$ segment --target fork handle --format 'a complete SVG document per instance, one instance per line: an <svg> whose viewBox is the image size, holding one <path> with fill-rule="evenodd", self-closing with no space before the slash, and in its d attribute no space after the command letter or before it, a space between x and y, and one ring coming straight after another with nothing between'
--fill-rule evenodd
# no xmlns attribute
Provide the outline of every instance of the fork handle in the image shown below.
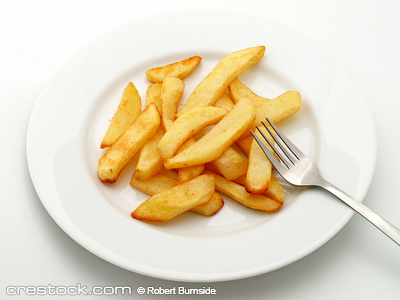
<svg viewBox="0 0 400 300"><path fill-rule="evenodd" d="M350 207L358 213L375 226L391 239L398 245L400 246L400 230L377 214L367 207L361 203L351 197L333 185L328 182L324 181L320 186L334 195L340 199Z"/></svg>

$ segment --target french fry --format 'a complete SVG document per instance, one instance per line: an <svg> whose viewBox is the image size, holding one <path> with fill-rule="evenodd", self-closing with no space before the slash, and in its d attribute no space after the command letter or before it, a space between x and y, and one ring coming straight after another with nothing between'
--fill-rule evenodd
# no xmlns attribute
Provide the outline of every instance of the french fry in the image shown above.
<svg viewBox="0 0 400 300"><path fill-rule="evenodd" d="M228 114L203 137L190 147L171 158L165 160L164 165L166 169L172 169L196 165L203 164L214 160L217 158L239 138L249 127L254 122L255 110L254 102L250 99L246 97L243 97Z"/></svg>
<svg viewBox="0 0 400 300"><path fill-rule="evenodd" d="M162 115L163 125L166 131L173 125L174 121L174 115L177 109L178 102L182 95L181 92L183 93L184 84L174 77L166 76L163 85L163 90L162 94L163 102L162 108L163 112ZM186 168L180 168L179 171L178 182L183 183L188 181L200 175L204 168L204 166L200 165L198 166L193 166ZM193 139L188 139L180 148L176 149L179 154L182 150L187 148L189 144L195 143Z"/></svg>
<svg viewBox="0 0 400 300"><path fill-rule="evenodd" d="M281 185L278 181L274 175L271 175L271 180L270 185L267 191L266 190L263 194L277 201L282 204L283 204L284 200L284 191Z"/></svg>
<svg viewBox="0 0 400 300"><path fill-rule="evenodd" d="M144 180L138 180L135 172L131 178L130 185L138 190L139 190L148 195L152 196L169 189L178 185L177 180L173 178L160 173L148 179Z"/></svg>
<svg viewBox="0 0 400 300"><path fill-rule="evenodd" d="M201 175L187 182L176 186L152 196L136 208L131 214L132 217L139 220L143 220L155 222L162 222L167 221L186 211L187 211L210 200L215 191L215 184L214 177L210 175Z"/></svg>
<svg viewBox="0 0 400 300"><path fill-rule="evenodd" d="M262 125L261 121L265 121L266 118L270 118L271 122L275 124L282 120L283 120L296 113L300 110L302 103L301 97L298 91L288 91L277 97L268 101L261 105L256 107L256 116L254 120L252 128L256 126ZM241 140L251 135L249 131L248 131L238 139Z"/></svg>
<svg viewBox="0 0 400 300"><path fill-rule="evenodd" d="M179 168L178 171L178 181L179 183L183 183L188 181L198 176L203 172L204 168L204 164L199 164L201 165L196 165L188 167ZM194 138L190 138L192 139L187 140L183 145L179 147L176 153L178 154L179 153L183 151L192 145L196 142Z"/></svg>
<svg viewBox="0 0 400 300"><path fill-rule="evenodd" d="M125 88L118 107L114 115L102 141L100 146L102 149L111 146L118 138L135 120L141 112L141 101L140 96L135 86L130 82Z"/></svg>
<svg viewBox="0 0 400 300"><path fill-rule="evenodd" d="M202 174L213 174L215 181L215 186L216 190L230 197L234 200L238 202L247 207L258 210L267 211L275 211L279 209L282 204L275 200L268 197L264 195L257 195L249 194L242 185L238 184L212 172L205 170Z"/></svg>
<svg viewBox="0 0 400 300"><path fill-rule="evenodd" d="M211 171L211 172L221 176L224 176L218 171L219 170L210 163L206 163L205 165L204 163L205 170ZM234 180L235 182L239 181L244 183L245 182L245 175L243 175L238 178ZM243 177L244 179L242 179Z"/></svg>
<svg viewBox="0 0 400 300"><path fill-rule="evenodd" d="M218 211L220 211L224 204L223 198L216 192L214 192L211 197L209 201L203 204L194 207L189 211L196 213L207 216L211 216L215 215Z"/></svg>
<svg viewBox="0 0 400 300"><path fill-rule="evenodd" d="M150 69L146 73L148 80L153 83L160 83L164 81L165 76L173 76L178 78L183 79L191 73L196 67L200 62L202 58L199 56L194 56L187 59L167 65Z"/></svg>
<svg viewBox="0 0 400 300"><path fill-rule="evenodd" d="M237 140L236 143L238 146L248 158L249 155L251 146L253 140L253 136L251 135L247 137L242 139Z"/></svg>
<svg viewBox="0 0 400 300"><path fill-rule="evenodd" d="M179 168L178 171L178 181L179 183L183 183L188 181L198 176L203 172L204 168L204 164L200 164L200 165L191 166L189 167Z"/></svg>
<svg viewBox="0 0 400 300"><path fill-rule="evenodd" d="M144 180L148 179L161 172L164 168L164 161L157 151L156 147L163 136L164 136L165 132L162 126L159 126L157 131L146 143L141 150L140 153L136 169L135 175L138 180Z"/></svg>
<svg viewBox="0 0 400 300"><path fill-rule="evenodd" d="M122 169L128 164L135 155L143 146L156 132L160 124L160 116L157 108L155 104L151 103L137 118L133 124L111 145L99 160L97 168L98 175L101 181L109 183L115 183Z"/></svg>
<svg viewBox="0 0 400 300"><path fill-rule="evenodd" d="M235 104L230 97L226 92L224 92L214 105L215 107L219 107L224 109L228 111L231 111L233 108Z"/></svg>
<svg viewBox="0 0 400 300"><path fill-rule="evenodd" d="M161 115L162 105L161 93L162 89L162 83L156 83L149 86L146 93L146 106L153 102L157 107Z"/></svg>
<svg viewBox="0 0 400 300"><path fill-rule="evenodd" d="M225 109L209 106L205 107L199 107L191 110L184 114L173 123L157 145L157 151L164 160L173 156L178 148L187 140L192 137L203 128L218 123L227 113Z"/></svg>
<svg viewBox="0 0 400 300"><path fill-rule="evenodd" d="M235 143L242 151L247 157L249 157L251 145L253 140L253 136L250 134L251 135L244 138L240 137ZM273 153L275 157L279 160L279 157L275 154L277 153Z"/></svg>
<svg viewBox="0 0 400 300"><path fill-rule="evenodd" d="M131 186L147 194L148 195L152 196L161 192L169 189L178 185L178 181L173 178L167 176L162 174L158 174L149 179L141 181L137 180L137 175L136 177L134 173L130 182ZM203 204L193 207L190 211L203 215L207 216L211 216L217 213L223 206L224 202L221 196L216 192L214 192L209 201Z"/></svg>
<svg viewBox="0 0 400 300"><path fill-rule="evenodd" d="M271 178L270 185L267 191L266 191L262 194L272 199L277 201L282 204L283 204L284 200L284 191L282 187L274 175L272 173ZM246 175L244 175L234 180L234 182L243 186L244 188L246 179Z"/></svg>
<svg viewBox="0 0 400 300"><path fill-rule="evenodd" d="M164 160L159 154L156 148L160 140L165 133L163 126L159 126L157 131L146 143L141 150L140 153L136 168L135 175L138 180L144 180L148 179L161 172L164 168ZM150 103L154 103L157 107L161 114L161 107L162 103L161 96L161 90L162 84L152 84L147 90L146 106L150 106Z"/></svg>
<svg viewBox="0 0 400 300"><path fill-rule="evenodd" d="M246 86L238 79L235 79L229 86L228 88L231 95L231 98L234 103L237 103L242 97L246 96L253 100L256 106L257 106L261 105L270 99L262 97L256 94L252 91Z"/></svg>
<svg viewBox="0 0 400 300"><path fill-rule="evenodd" d="M214 105L228 87L231 82L245 71L255 64L264 56L265 50L265 46L258 46L232 53L223 58L219 63L195 89L182 109L177 114L178 117L184 113L195 107L202 106L210 106Z"/></svg>
<svg viewBox="0 0 400 300"><path fill-rule="evenodd" d="M270 100L261 105L256 108L256 117L254 121L254 125L261 125L261 121L264 121L267 116L274 124L294 114L300 110L302 103L300 93L297 91L289 91L284 93L276 98Z"/></svg>
<svg viewBox="0 0 400 300"><path fill-rule="evenodd" d="M240 154L230 147L221 154L216 160L212 161L208 164L212 166L221 174L228 180L233 180L247 173L248 166L248 162L244 161Z"/></svg>
<svg viewBox="0 0 400 300"><path fill-rule="evenodd" d="M251 144L250 151L248 158L248 167L246 177L245 187L248 192L254 194L261 194L268 190L270 183L271 179L272 165L271 163L255 139L253 139ZM263 132L264 135L272 142L274 142L272 138L264 127L259 127ZM255 133L260 139L264 139L263 138L257 129ZM266 146L272 153L273 151L270 147L266 142Z"/></svg>
<svg viewBox="0 0 400 300"><path fill-rule="evenodd" d="M166 76L163 81L161 94L162 102L161 116L162 124L166 132L167 132L174 122L178 104L183 94L185 85L182 80L176 77L170 76Z"/></svg>
<svg viewBox="0 0 400 300"><path fill-rule="evenodd" d="M182 95L184 86L183 82L176 78L170 76L166 76L163 83L162 96L162 109L163 113L162 114L163 125L166 132L172 126L175 120L174 115L176 112L178 103ZM179 170L178 182L181 183L188 181L200 175L204 168L204 166L201 165L197 166L193 166L185 168ZM190 141L190 138L187 142L187 144L195 142L194 140ZM186 147L184 143L180 148L185 149ZM177 153L181 152L178 147Z"/></svg>

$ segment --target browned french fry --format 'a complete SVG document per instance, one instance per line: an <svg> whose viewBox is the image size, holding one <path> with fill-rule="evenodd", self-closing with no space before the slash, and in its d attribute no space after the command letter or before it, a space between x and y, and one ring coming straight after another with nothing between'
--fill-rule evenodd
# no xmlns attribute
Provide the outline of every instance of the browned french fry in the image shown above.
<svg viewBox="0 0 400 300"><path fill-rule="evenodd" d="M261 121L265 121L266 118L270 118L271 122L275 124L284 119L294 114L300 110L302 102L301 97L298 91L289 91L281 95L276 98L270 100L261 105L256 107L256 116L253 123L253 128L256 126L262 125ZM247 131L237 140L241 140L251 135L249 131Z"/></svg>
<svg viewBox="0 0 400 300"><path fill-rule="evenodd" d="M253 140L253 136L251 135L247 137L242 139L237 140L236 143L243 152L248 158L250 151L251 145Z"/></svg>
<svg viewBox="0 0 400 300"><path fill-rule="evenodd" d="M224 92L214 105L215 107L219 107L224 109L228 111L231 111L233 108L235 104L234 103L228 94L229 93Z"/></svg>
<svg viewBox="0 0 400 300"><path fill-rule="evenodd" d="M207 164L212 165L215 169L227 179L229 180L233 180L247 173L248 164L232 147L230 147L223 152L221 156Z"/></svg>
<svg viewBox="0 0 400 300"><path fill-rule="evenodd" d="M225 109L209 106L205 107L201 107L195 108L182 115L170 126L168 130L162 138L157 146L157 150L158 152L164 160L173 156L178 148L187 140L192 137L203 128L218 123L227 113Z"/></svg>
<svg viewBox="0 0 400 300"><path fill-rule="evenodd" d="M207 163L216 159L240 137L243 133L249 129L254 120L254 102L250 99L246 97L243 97L228 114L203 137L190 147L173 157L166 160L164 164L166 169L173 169Z"/></svg>
<svg viewBox="0 0 400 300"><path fill-rule="evenodd" d="M162 102L161 116L162 124L166 132L172 125L175 120L175 116L177 109L178 104L183 94L185 85L182 80L176 77L170 76L166 76L163 81L161 94Z"/></svg>
<svg viewBox="0 0 400 300"><path fill-rule="evenodd" d="M178 181L172 178L162 174L158 174L153 177L149 179L142 181L137 180L135 174L132 178L130 184L133 187L151 196L152 196L166 190L178 185ZM209 201L205 203L192 208L190 211L207 216L211 216L215 214L223 207L224 203L222 197L216 192L214 192Z"/></svg>
<svg viewBox="0 0 400 300"><path fill-rule="evenodd" d="M191 166L189 167L179 168L178 171L178 181L179 183L183 183L188 181L198 176L203 172L204 168L204 164L200 164L200 165Z"/></svg>
<svg viewBox="0 0 400 300"><path fill-rule="evenodd" d="M246 96L253 100L256 106L262 105L264 103L270 99L266 98L265 98L258 95L253 92L247 87L238 79L235 79L229 86L228 88L233 102L236 103L243 97Z"/></svg>
<svg viewBox="0 0 400 300"><path fill-rule="evenodd" d="M220 98L231 82L249 68L255 64L264 56L265 50L265 46L258 46L232 53L223 58L219 63L195 89L182 109L177 114L178 117L194 107L203 106L214 105L216 101Z"/></svg>
<svg viewBox="0 0 400 300"><path fill-rule="evenodd" d="M163 82L165 76L173 76L178 78L183 79L191 73L199 63L203 59L199 56L194 56L187 59L167 65L150 69L146 73L148 80L153 83L158 83Z"/></svg>
<svg viewBox="0 0 400 300"><path fill-rule="evenodd" d="M270 100L261 105L256 108L256 117L254 121L254 125L261 125L261 121L264 121L267 116L274 124L294 114L300 110L302 103L300 93L297 91L288 91L281 95L276 98Z"/></svg>
<svg viewBox="0 0 400 300"><path fill-rule="evenodd" d="M177 180L173 178L160 173L148 179L144 180L138 180L136 174L134 173L129 184L133 187L139 190L148 195L152 196L166 190L178 185L178 184Z"/></svg>
<svg viewBox="0 0 400 300"><path fill-rule="evenodd" d="M264 195L279 202L279 203L283 204L284 198L284 191L282 187L274 175L271 175L271 180L270 185L267 191L266 191L262 194ZM243 186L245 186L246 175L244 175L234 180L234 182Z"/></svg>
<svg viewBox="0 0 400 300"><path fill-rule="evenodd" d="M263 194L277 201L282 204L284 201L284 191L282 187L274 175L271 175L271 180L270 185L267 191L266 190Z"/></svg>
<svg viewBox="0 0 400 300"><path fill-rule="evenodd" d="M216 214L223 207L224 203L224 202L221 196L216 192L214 192L211 197L209 201L203 204L194 207L189 211L194 212L203 215L208 216L212 216Z"/></svg>
<svg viewBox="0 0 400 300"><path fill-rule="evenodd" d="M224 176L220 173L219 173L218 169L215 167L210 163L206 163L205 165L204 163L205 170L211 171L211 172L221 176ZM239 179L241 183L243 176L245 179L245 175L243 175L233 181L237 182ZM244 183L244 180L243 181Z"/></svg>
<svg viewBox="0 0 400 300"><path fill-rule="evenodd" d="M282 204L275 200L268 197L264 195L257 195L249 194L242 185L238 184L212 172L206 170L202 173L207 174L213 174L215 181L215 186L216 190L220 192L225 194L243 205L253 209L265 211L275 211L279 209Z"/></svg>
<svg viewBox="0 0 400 300"><path fill-rule="evenodd" d="M198 176L203 172L204 168L204 164L199 164L201 165L196 165L188 167L179 168L178 171L178 181L179 183L183 183L188 181ZM179 153L186 149L195 143L195 140L196 139L192 138L188 140L180 147L179 147L176 153Z"/></svg>
<svg viewBox="0 0 400 300"><path fill-rule="evenodd" d="M155 104L151 103L137 118L133 124L112 144L99 160L97 168L98 175L101 181L109 183L115 183L121 171L131 160L135 155L143 146L156 132L160 124L160 116L157 108Z"/></svg>
<svg viewBox="0 0 400 300"><path fill-rule="evenodd" d="M153 137L148 140L141 150L136 169L135 175L138 180L144 180L148 179L161 172L164 168L164 161L157 151L156 147L163 136L164 136L165 132L162 126L159 126L158 130L153 136Z"/></svg>
<svg viewBox="0 0 400 300"><path fill-rule="evenodd" d="M167 132L170 127L171 127L175 120L173 114L176 112L178 103L181 96L181 90L183 94L184 85L175 78L167 75L162 86L166 88L162 90L166 93L162 96L163 102L163 106L164 114L161 115L164 116L163 123L164 128ZM193 166L186 168L180 168L179 171L178 182L183 183L192 179L200 175L204 168L204 166L200 164L199 166ZM181 153L182 149L186 149L189 143L194 143L194 139L188 139L179 149L178 147L177 153ZM170 90L170 92L167 91Z"/></svg>
<svg viewBox="0 0 400 300"><path fill-rule="evenodd" d="M147 106L151 103L155 103L161 115L162 107L162 102L161 95L162 87L162 83L156 83L149 86L146 93L146 106Z"/></svg>
<svg viewBox="0 0 400 300"><path fill-rule="evenodd" d="M140 96L135 86L130 82L125 88L122 96L117 110L113 117L105 135L101 143L101 148L110 147L117 139L135 120L141 112L141 101Z"/></svg>
<svg viewBox="0 0 400 300"><path fill-rule="evenodd" d="M254 194L261 194L268 190L270 183L271 179L272 165L268 158L260 147L255 139L253 139L251 145L248 162L248 168L247 172L246 177L245 187L248 192ZM264 127L259 127L262 132L271 142L275 142ZM255 133L260 139L264 139L263 138L258 130L256 130ZM266 146L272 153L273 151L269 145L265 143Z"/></svg>
<svg viewBox="0 0 400 300"><path fill-rule="evenodd" d="M131 214L132 217L139 220L143 220L155 222L162 222L167 221L186 211L187 211L197 206L208 202L215 191L215 182L213 176L209 175L201 175L187 182L176 186L152 196L136 208Z"/></svg>

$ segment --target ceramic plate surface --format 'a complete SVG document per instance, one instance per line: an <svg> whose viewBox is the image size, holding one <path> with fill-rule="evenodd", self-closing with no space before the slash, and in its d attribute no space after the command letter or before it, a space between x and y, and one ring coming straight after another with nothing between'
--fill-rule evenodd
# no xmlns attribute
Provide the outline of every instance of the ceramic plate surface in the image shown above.
<svg viewBox="0 0 400 300"><path fill-rule="evenodd" d="M267 213L249 209L224 196L225 206L216 216L206 217L188 212L164 224L153 224L132 219L129 214L149 196L130 187L129 182L134 170L134 160L124 171L115 185L104 184L98 179L96 171L98 160L104 152L99 145L128 82L133 82L140 93L144 105L149 84L145 76L145 70L197 55L203 60L193 73L184 80L186 84L181 106L199 82L229 53L254 46L266 45L266 56L256 65L240 76L241 81L256 93L268 98L273 98L289 90L299 90L304 104L298 113L277 125L289 138L318 164L324 177L361 202L369 187L376 161L376 140L374 126L368 109L359 91L341 66L319 47L296 33L265 20L238 14L196 11L167 14L149 18L123 26L99 38L85 47L64 64L44 88L34 108L30 121L27 139L27 154L30 173L38 195L49 214L68 235L92 253L111 263L134 272L162 279L192 282L211 282L240 279L272 271L287 265L309 254L333 237L352 218L353 212L340 201L320 189L296 189L282 182L286 193L285 203L277 213Z"/></svg>

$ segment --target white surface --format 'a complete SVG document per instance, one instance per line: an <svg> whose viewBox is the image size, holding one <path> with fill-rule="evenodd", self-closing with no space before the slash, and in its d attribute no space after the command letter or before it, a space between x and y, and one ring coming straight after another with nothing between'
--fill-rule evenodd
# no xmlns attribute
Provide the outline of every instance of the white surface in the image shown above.
<svg viewBox="0 0 400 300"><path fill-rule="evenodd" d="M400 39L398 35L400 5L394 1L256 1L210 1L156 1L70 2L64 4L48 1L25 2L15 1L0 4L1 57L0 100L3 107L0 111L2 150L1 163L3 170L1 175L2 263L1 268L2 298L6 297L6 286L70 285L99 286L131 286L133 298L162 298L162 296L138 295L135 289L140 286L199 288L206 285L216 289L218 299L397 299L400 292L400 251L397 246L362 218L355 215L340 233L319 249L305 258L278 271L239 281L208 284L186 284L154 279L126 271L103 261L78 245L57 226L42 206L32 185L27 169L25 143L29 117L38 96L48 79L76 52L94 39L119 26L144 17L166 12L194 9L225 10L244 13L264 18L294 30L316 43L333 56L348 72L360 89L371 109L378 134L378 157L376 171L369 191L364 201L366 205L399 227L398 214L400 207L396 169L400 167L400 162L390 159L397 156L400 141L397 132L400 127L397 85L400 80L400 63L398 57L400 50Z"/></svg>
<svg viewBox="0 0 400 300"><path fill-rule="evenodd" d="M196 11L165 14L128 24L99 38L73 56L47 84L35 105L28 130L27 145L28 166L36 191L46 209L60 227L77 242L93 253L116 265L141 274L163 279L196 282L211 282L241 279L275 270L298 260L321 246L341 229L353 215L353 211L321 189L299 190L285 184L286 193L284 206L276 213L262 213L251 210L225 197L225 205L215 216L208 218L188 213L172 221L161 224L147 224L130 218L130 213L149 197L129 186L134 167L131 163L120 175L115 185L105 185L100 182L96 173L98 160L104 152L99 146L117 105L122 91L129 81L134 82L141 95L144 108L147 88L150 84L145 78L145 71L157 65L164 65L195 54L203 56L201 66L185 80L185 92L180 107L200 81L210 72L225 55L250 46L262 44L267 46L267 56L239 78L258 94L271 98L290 90L298 90L302 96L302 109L293 117L279 126L297 146L319 164L322 173L357 199L362 199L368 190L375 167L376 155L376 137L372 119L360 92L342 68L321 49L300 35L262 19L239 14L215 12ZM248 34L255 26L268 38ZM198 37L189 43L181 39L194 33ZM345 167L346 175L330 171ZM168 22L168 33L158 30ZM216 256L214 248L224 254L224 259ZM225 38L224 45L217 44L222 34ZM144 26L150 39L142 35L141 30ZM297 45L296 49L285 46L289 43ZM136 236L134 240L127 242L129 236ZM136 47L139 39L142 46ZM189 22L183 29L181 24Z"/></svg>

